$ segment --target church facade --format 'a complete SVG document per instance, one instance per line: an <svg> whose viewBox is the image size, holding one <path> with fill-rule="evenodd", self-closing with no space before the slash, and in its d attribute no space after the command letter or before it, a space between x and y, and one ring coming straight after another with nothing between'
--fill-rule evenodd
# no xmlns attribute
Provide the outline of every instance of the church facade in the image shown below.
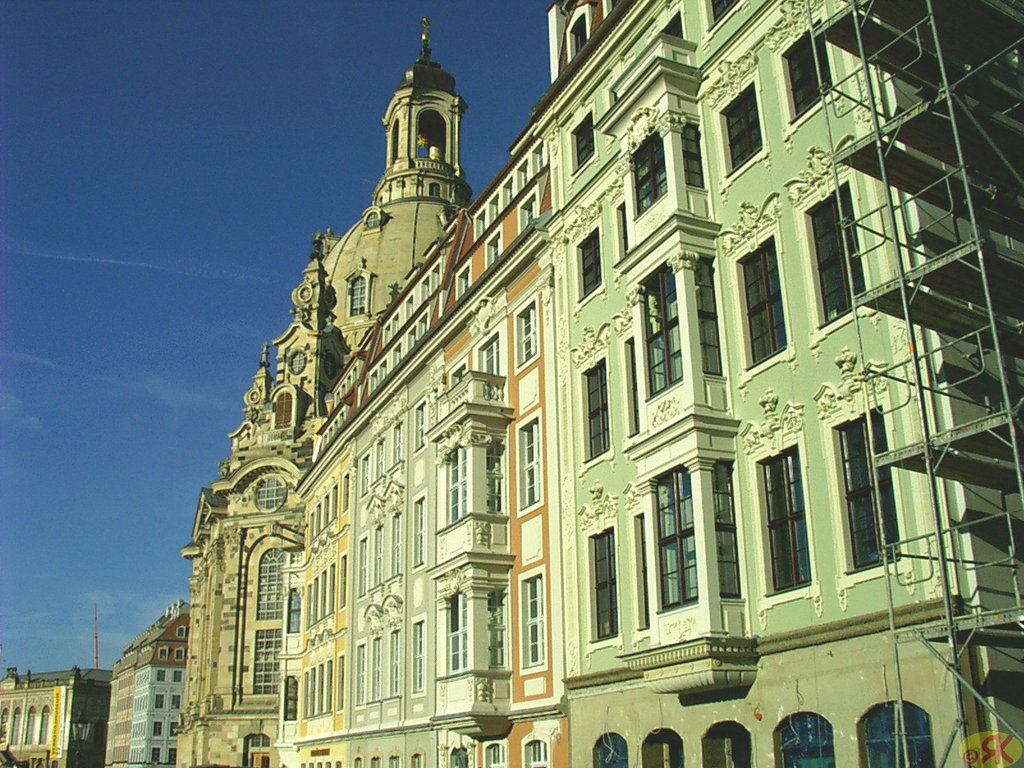
<svg viewBox="0 0 1024 768"><path fill-rule="evenodd" d="M944 41L961 25L942 4L879 2L867 10L830 0L569 0L548 8L552 82L513 144L507 165L473 198L460 165L462 101L452 76L432 59L428 36L385 109L384 171L367 208L348 232L318 234L293 300L293 321L262 358L219 479L201 492L190 545L192 626L178 763L292 768L651 767L834 764L935 766L979 731L1020 732L1024 715L1011 654L1021 603L1020 558L1012 542L1020 526L1019 345L1011 331L1024 316L1020 297L997 286L1020 276L1021 250L1012 199L972 197L976 169L1013 188L1015 155L961 147L957 117L998 144L1024 131L1011 103L989 127L987 79L1005 84L1020 72L1019 57L963 48L922 68L893 56L924 25ZM970 22L1002 51L1024 32L1024 18L996 1ZM939 75L968 90L949 117L933 87Z"/></svg>

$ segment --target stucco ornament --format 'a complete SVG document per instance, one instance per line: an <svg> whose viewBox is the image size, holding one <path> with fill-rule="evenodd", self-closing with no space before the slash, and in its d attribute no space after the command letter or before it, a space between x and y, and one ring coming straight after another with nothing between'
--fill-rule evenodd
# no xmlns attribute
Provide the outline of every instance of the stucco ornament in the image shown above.
<svg viewBox="0 0 1024 768"><path fill-rule="evenodd" d="M752 250L760 243L763 233L778 222L781 210L781 205L778 193L771 193L759 207L747 202L741 202L735 224L722 230L717 240L723 256L729 257L739 251Z"/></svg>
<svg viewBox="0 0 1024 768"><path fill-rule="evenodd" d="M474 679L474 701L489 702L493 702L493 682L490 678L478 677Z"/></svg>
<svg viewBox="0 0 1024 768"><path fill-rule="evenodd" d="M630 118L630 124L626 131L626 143L628 151L631 155L646 138L658 128L659 110L654 107L639 107Z"/></svg>
<svg viewBox="0 0 1024 768"><path fill-rule="evenodd" d="M758 401L762 408L763 414L762 423L749 422L740 433L744 446L744 452L748 455L768 455L778 452L789 441L797 436L803 428L803 405L788 402L779 410L779 396L769 387Z"/></svg>
<svg viewBox="0 0 1024 768"><path fill-rule="evenodd" d="M467 424L463 423L454 426L447 430L439 441L436 454L436 458L438 465L442 465L448 461L452 453L459 447L467 447L470 443L472 435L471 427Z"/></svg>
<svg viewBox="0 0 1024 768"><path fill-rule="evenodd" d="M473 318L469 326L471 335L481 335L487 332L493 325L496 319L501 315L506 303L503 296L499 299L493 299L489 297L485 297L477 304Z"/></svg>
<svg viewBox="0 0 1024 768"><path fill-rule="evenodd" d="M581 532L588 536L601 531L613 525L618 507L618 496L606 492L603 485L598 481L593 484L588 490L591 498L590 503L583 506L579 511L580 528Z"/></svg>
<svg viewBox="0 0 1024 768"><path fill-rule="evenodd" d="M582 332L580 344L572 348L572 355L573 361L578 368L588 368L607 349L610 327L607 323L596 330L590 327L585 327Z"/></svg>
<svg viewBox="0 0 1024 768"><path fill-rule="evenodd" d="M376 605L369 605L364 614L364 618L368 632L373 635L379 636L383 633L384 625L384 616L380 606Z"/></svg>
<svg viewBox="0 0 1024 768"><path fill-rule="evenodd" d="M467 574L464 570L453 570L443 576L437 583L437 594L439 599L446 600L456 594L465 590L469 582L469 578Z"/></svg>
<svg viewBox="0 0 1024 768"><path fill-rule="evenodd" d="M381 608L383 620L388 626L394 628L402 625L404 602L400 596L391 594L385 597Z"/></svg>
<svg viewBox="0 0 1024 768"><path fill-rule="evenodd" d="M679 401L674 398L666 398L659 403L653 410L651 414L650 420L652 428L657 428L675 419L682 411Z"/></svg>
<svg viewBox="0 0 1024 768"><path fill-rule="evenodd" d="M826 382L821 385L813 397L817 407L818 420L828 421L841 414L843 418L854 416L863 409L857 407L856 396L862 392L868 396L883 394L886 388L886 381L877 374L885 367L883 363L868 362L860 371L857 367L857 355L845 346L833 361L840 373L840 382L836 384Z"/></svg>
<svg viewBox="0 0 1024 768"><path fill-rule="evenodd" d="M745 80L755 70L757 63L757 55L753 48L734 61L725 61L720 63L717 68L718 76L705 90L703 95L711 108L716 109L726 102L730 101L739 94Z"/></svg>
<svg viewBox="0 0 1024 768"><path fill-rule="evenodd" d="M827 151L812 145L808 150L808 167L796 176L785 183L788 198L794 206L799 207L806 201L818 196L829 178L832 167L831 157Z"/></svg>
<svg viewBox="0 0 1024 768"><path fill-rule="evenodd" d="M589 204L576 206L569 215L562 242L570 245L593 229L600 214L601 206L601 200L599 199Z"/></svg>
<svg viewBox="0 0 1024 768"><path fill-rule="evenodd" d="M810 11L817 9L823 5L823 0L783 0L779 8L781 18L766 32L765 43L769 50L776 52L786 47L790 42L795 40L810 27Z"/></svg>
<svg viewBox="0 0 1024 768"><path fill-rule="evenodd" d="M679 250L668 257L667 261L669 265L674 272L678 273L684 270L695 270L700 260L700 256L697 252L690 250Z"/></svg>

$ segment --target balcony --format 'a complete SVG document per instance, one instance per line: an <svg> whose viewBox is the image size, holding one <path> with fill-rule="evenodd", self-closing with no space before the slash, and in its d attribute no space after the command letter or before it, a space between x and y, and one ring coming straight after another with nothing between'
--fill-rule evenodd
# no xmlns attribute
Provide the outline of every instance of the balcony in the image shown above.
<svg viewBox="0 0 1024 768"><path fill-rule="evenodd" d="M473 512L437 532L437 560L440 564L464 554L469 561L477 561L492 560L491 555L508 555L508 517L501 515Z"/></svg>
<svg viewBox="0 0 1024 768"><path fill-rule="evenodd" d="M438 398L436 422L432 434L440 434L459 423L475 422L481 426L504 427L512 416L512 410L507 406L506 377L476 371L468 371L459 379L451 383L450 388Z"/></svg>
<svg viewBox="0 0 1024 768"><path fill-rule="evenodd" d="M452 730L478 740L504 737L511 727L509 712L511 694L511 677L508 671L480 670L442 679L437 681L437 709L433 720Z"/></svg>
<svg viewBox="0 0 1024 768"><path fill-rule="evenodd" d="M695 696L710 694L718 696L731 691L741 693L752 685L756 676L759 656L755 639L725 636L721 637L704 637L621 656L630 670L642 672L647 685L655 693Z"/></svg>

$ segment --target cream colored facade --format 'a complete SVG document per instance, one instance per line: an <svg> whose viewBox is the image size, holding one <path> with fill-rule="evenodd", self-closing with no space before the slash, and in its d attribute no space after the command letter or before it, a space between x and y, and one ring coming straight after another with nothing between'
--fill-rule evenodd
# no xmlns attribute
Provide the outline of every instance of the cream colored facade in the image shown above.
<svg viewBox="0 0 1024 768"><path fill-rule="evenodd" d="M513 145L509 162L472 202L459 165L461 101L451 76L430 59L429 39L385 109L385 168L370 206L344 236L320 235L295 300L297 319L276 343L277 375L262 366L223 478L204 493L194 535L193 609L205 607L205 649L191 659L187 765L255 763L245 734L266 734L268 764L316 768L492 768L860 765L866 768L956 762L959 738L976 730L1019 729L1024 708L1017 691L1021 571L1012 538L1020 523L1019 356L1024 351L1003 318L1024 318L1019 295L978 286L985 253L997 260L992 277L1020 277L1020 233L1002 210L970 212L952 192L945 216L934 190L908 191L919 176L899 173L905 137L949 157L949 145L894 130L938 108L921 100L939 65L911 70L879 52L866 69L854 44L860 24L878 40L907 22L905 6L879 0L868 10L829 0L602 0L553 3L548 10L552 82ZM244 606L259 592L253 559L271 547L288 551L280 570L281 613L261 626ZM250 631L280 626L276 697L250 697ZM953 46L970 71L996 63L1000 83L1020 74L1019 60L977 46ZM1009 35L1024 28L1020 14L989 0L973 21ZM288 493L276 509L253 510L262 476L282 477ZM273 428L277 399L288 386L305 408L286 432ZM938 35L957 23L913 4ZM1011 109L997 130L1024 138ZM969 315L989 323L957 337ZM942 270L973 253L950 280ZM970 155L986 171L994 158Z"/></svg>

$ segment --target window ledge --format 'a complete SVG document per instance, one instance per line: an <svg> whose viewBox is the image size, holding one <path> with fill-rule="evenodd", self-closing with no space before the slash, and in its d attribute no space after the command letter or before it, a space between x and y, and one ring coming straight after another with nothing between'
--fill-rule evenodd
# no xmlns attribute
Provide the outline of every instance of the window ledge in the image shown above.
<svg viewBox="0 0 1024 768"><path fill-rule="evenodd" d="M730 185L740 176L758 162L764 162L769 155L768 144L763 142L762 148L736 166L730 169L725 175L723 185ZM765 142L763 136L761 141Z"/></svg>

